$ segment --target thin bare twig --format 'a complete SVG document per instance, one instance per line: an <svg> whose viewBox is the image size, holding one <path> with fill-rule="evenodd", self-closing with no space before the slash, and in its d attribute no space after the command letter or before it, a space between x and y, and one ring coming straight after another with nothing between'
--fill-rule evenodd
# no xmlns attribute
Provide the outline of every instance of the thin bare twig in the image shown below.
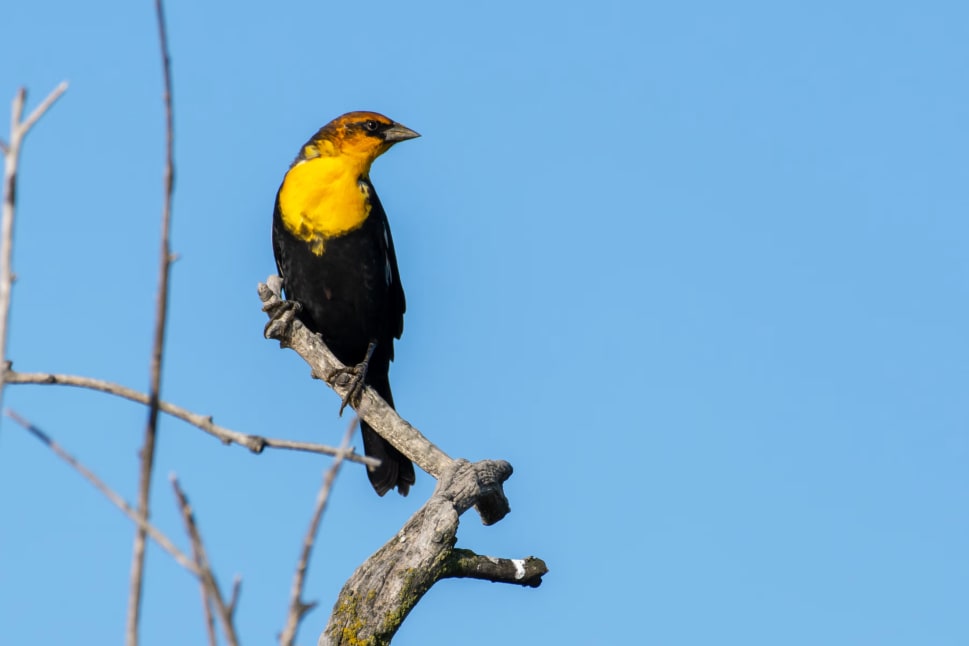
<svg viewBox="0 0 969 646"><path fill-rule="evenodd" d="M63 81L54 89L28 117L28 118L21 123L22 135L25 135L46 112L60 97L67 89L68 85L66 81ZM26 99L26 92L22 89L23 98Z"/></svg>
<svg viewBox="0 0 969 646"><path fill-rule="evenodd" d="M194 513L186 497L181 490L176 477L172 474L170 480L175 491L176 499L190 538L195 563L200 572L205 573L208 566L200 535L195 524ZM213 601L209 591L207 576L203 575L199 579L199 583L205 623L209 646L218 646L218 642L212 610Z"/></svg>
<svg viewBox="0 0 969 646"><path fill-rule="evenodd" d="M241 586L242 580L240 576L236 575L233 581L233 585L227 609L229 613L230 618L234 618L235 610L236 610L241 592Z"/></svg>
<svg viewBox="0 0 969 646"><path fill-rule="evenodd" d="M67 83L62 81L25 120L21 120L26 99L26 91L23 87L18 91L13 100L9 144L1 142L0 148L4 156L4 197L2 211L0 218L0 361L5 360L7 355L7 344L13 277L12 264L13 235L15 216L17 175L21 146L28 132L55 102L67 90ZM0 373L0 405L2 405L3 388L5 384L4 375Z"/></svg>
<svg viewBox="0 0 969 646"><path fill-rule="evenodd" d="M314 443L251 435L232 430L215 424L211 416L198 414L173 404L159 400L159 409L163 412L193 425L227 444L234 443L247 448L254 453L261 453L265 447L300 451L335 456L341 452L340 448ZM6 384L61 385L79 387L107 393L145 405L149 403L148 395L115 383L83 376L49 373L22 373L8 369L5 373ZM379 460L354 453L344 453L346 460L366 465L379 466Z"/></svg>
<svg viewBox="0 0 969 646"><path fill-rule="evenodd" d="M163 533L148 522L119 495L45 433L37 427L14 411L8 409L5 414L32 434L46 445L57 455L75 469L129 518L145 531L154 541L174 558L176 562L197 577L201 575L194 562L180 550Z"/></svg>
<svg viewBox="0 0 969 646"><path fill-rule="evenodd" d="M333 484L342 464L344 455L340 453L325 474L317 499L310 525L304 538L302 551L297 566L292 585L289 610L286 624L280 637L280 646L293 646L297 631L302 618L318 604L315 602L307 603L303 601L302 596L306 573L308 569L309 561L318 530ZM349 424L340 449L346 451L360 418L355 416Z"/></svg>
<svg viewBox="0 0 969 646"><path fill-rule="evenodd" d="M162 362L167 315L169 277L172 260L170 245L171 208L174 184L174 135L171 70L164 10L162 0L156 0L155 4L163 71L166 136L166 156L163 180L164 192L161 221L161 232L158 287L156 297L156 316L150 369L149 410L144 443L140 453L141 463L139 477L138 510L146 520L149 516L150 485L153 468L159 413ZM134 539L126 632L126 646L137 646L145 559L145 532L139 526Z"/></svg>
<svg viewBox="0 0 969 646"><path fill-rule="evenodd" d="M200 581L203 593L203 600L210 631L210 643L215 644L214 628L211 624L210 602L215 605L227 642L232 646L238 646L238 640L232 620L235 599L229 604L225 603L206 553L191 506L176 477L172 475L170 479L192 545L196 566L200 573ZM237 593L237 582L233 587L233 598Z"/></svg>
<svg viewBox="0 0 969 646"><path fill-rule="evenodd" d="M229 604L224 602L213 574L189 502L173 475L172 482L178 504L182 513L193 548L194 560L178 549L170 539L146 520L117 493L49 436L36 426L12 410L7 410L6 414L18 424L31 433L77 471L130 519L145 530L147 535L172 556L174 560L197 578L215 605L222 623L227 642L232 646L239 646L233 623L233 617L240 593L241 580L238 576L234 580Z"/></svg>
<svg viewBox="0 0 969 646"><path fill-rule="evenodd" d="M201 601L202 599L206 632L210 646L218 646L218 642L215 627L214 618L212 612L212 604L205 582L200 580Z"/></svg>

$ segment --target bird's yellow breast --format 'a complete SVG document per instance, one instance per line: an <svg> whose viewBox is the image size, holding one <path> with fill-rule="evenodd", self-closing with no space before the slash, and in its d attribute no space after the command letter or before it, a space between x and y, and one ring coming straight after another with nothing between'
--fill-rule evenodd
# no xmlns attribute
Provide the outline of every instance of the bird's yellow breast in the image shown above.
<svg viewBox="0 0 969 646"><path fill-rule="evenodd" d="M314 254L322 255L327 239L346 234L362 226L370 213L371 207L367 185L360 179L368 174L369 164L348 164L345 158L323 156L300 162L288 171L279 192L279 206L283 223L287 230L297 238L309 243Z"/></svg>

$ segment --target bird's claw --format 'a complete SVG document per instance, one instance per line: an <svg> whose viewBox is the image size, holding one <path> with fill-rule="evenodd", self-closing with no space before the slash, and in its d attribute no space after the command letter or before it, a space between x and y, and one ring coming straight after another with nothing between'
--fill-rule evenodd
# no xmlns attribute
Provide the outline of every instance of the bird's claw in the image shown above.
<svg viewBox="0 0 969 646"><path fill-rule="evenodd" d="M347 386L347 390L342 400L338 414L342 416L344 410L348 405L354 408L358 408L366 385L365 380L367 370L367 366L366 362L362 362L352 367L345 367L337 371L337 381Z"/></svg>
<svg viewBox="0 0 969 646"><path fill-rule="evenodd" d="M370 361L377 343L371 341L364 360L352 367L348 366L336 371L335 380L348 388L343 398L339 412L342 417L344 409L349 405L356 409L360 406L361 399L366 387L366 378Z"/></svg>
<svg viewBox="0 0 969 646"><path fill-rule="evenodd" d="M301 305L296 301L273 298L266 302L263 306L263 311L266 312L270 319L264 329L264 334L265 338L274 338L278 339L287 335L292 324L301 308Z"/></svg>

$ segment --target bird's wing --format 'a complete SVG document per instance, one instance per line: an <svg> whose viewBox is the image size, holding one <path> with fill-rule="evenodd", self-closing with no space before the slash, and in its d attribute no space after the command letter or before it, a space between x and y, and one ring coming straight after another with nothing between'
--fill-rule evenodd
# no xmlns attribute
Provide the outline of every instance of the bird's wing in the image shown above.
<svg viewBox="0 0 969 646"><path fill-rule="evenodd" d="M387 247L386 251L391 272L391 281L389 286L390 294L390 310L395 319L394 336L399 339L403 331L403 317L406 307L405 297L401 281L393 240L388 221L385 216L384 221L385 238Z"/></svg>

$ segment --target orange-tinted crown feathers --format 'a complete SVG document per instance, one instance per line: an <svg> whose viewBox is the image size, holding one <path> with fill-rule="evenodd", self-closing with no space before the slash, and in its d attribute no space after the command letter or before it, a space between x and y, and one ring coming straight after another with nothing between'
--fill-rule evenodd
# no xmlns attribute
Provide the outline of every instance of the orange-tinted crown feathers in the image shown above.
<svg viewBox="0 0 969 646"><path fill-rule="evenodd" d="M378 113L365 111L353 111L334 119L319 130L303 147L296 161L302 161L320 156L342 156L363 158L371 162L390 148L394 143L419 136L417 133Z"/></svg>

